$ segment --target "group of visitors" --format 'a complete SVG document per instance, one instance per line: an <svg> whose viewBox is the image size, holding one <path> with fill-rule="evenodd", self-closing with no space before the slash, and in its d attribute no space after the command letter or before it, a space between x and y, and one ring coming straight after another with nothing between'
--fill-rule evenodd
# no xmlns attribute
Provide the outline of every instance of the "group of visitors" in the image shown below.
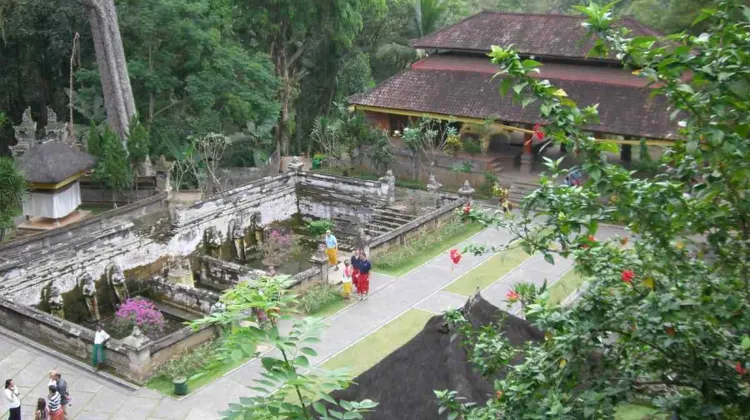
<svg viewBox="0 0 750 420"><path fill-rule="evenodd" d="M360 249L355 249L353 255L350 259L344 261L343 282L343 294L345 299L349 299L352 291L352 285L354 285L359 300L367 299L369 294L369 277L371 268L371 264L364 250ZM338 243L336 238L329 229L326 233L326 252L329 264L336 270L338 270Z"/></svg>
<svg viewBox="0 0 750 420"><path fill-rule="evenodd" d="M69 406L71 398L68 392L68 387L67 383L58 372L52 370L49 374L48 393L47 398L38 398L34 419L37 420L64 420ZM5 381L5 395L8 402L9 413L8 420L21 420L21 402L19 392L12 378Z"/></svg>

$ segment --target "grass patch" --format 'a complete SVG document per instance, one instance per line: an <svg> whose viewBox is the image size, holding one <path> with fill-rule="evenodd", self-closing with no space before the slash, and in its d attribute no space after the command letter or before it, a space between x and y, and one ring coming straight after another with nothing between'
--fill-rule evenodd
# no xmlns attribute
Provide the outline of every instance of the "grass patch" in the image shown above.
<svg viewBox="0 0 750 420"><path fill-rule="evenodd" d="M668 418L667 416L657 410L657 409L643 405L635 404L623 404L619 406L615 415L615 420L633 420L656 419L660 420Z"/></svg>
<svg viewBox="0 0 750 420"><path fill-rule="evenodd" d="M474 294L478 288L482 291L500 278L508 273L531 256L519 247L514 247L497 254L465 274L457 280L444 288L445 291L469 297Z"/></svg>
<svg viewBox="0 0 750 420"><path fill-rule="evenodd" d="M201 387L207 385L250 360L250 356L239 361L212 366L210 363L214 360L214 355L220 344L220 340L216 339L188 351L183 352L169 360L158 370L157 375L153 377L146 383L147 387L166 395L174 395L172 379L178 376L184 376L188 378L188 393L193 393ZM204 372L204 374L194 379L189 379L195 375Z"/></svg>
<svg viewBox="0 0 750 420"><path fill-rule="evenodd" d="M402 246L395 246L375 256L373 266L373 271L396 277L400 276L425 263L450 248L481 231L483 226L477 223L464 223L454 220L441 225L437 228L420 234L412 239L406 244Z"/></svg>
<svg viewBox="0 0 750 420"><path fill-rule="evenodd" d="M416 309L412 309L390 322L375 332L323 364L322 367L326 369L333 369L348 368L354 378L373 366L389 354L403 345L419 333L433 314Z"/></svg>
<svg viewBox="0 0 750 420"><path fill-rule="evenodd" d="M550 286L549 293L550 294L549 303L556 304L562 303L569 295L573 293L585 283L585 279L578 272L572 269L561 278Z"/></svg>

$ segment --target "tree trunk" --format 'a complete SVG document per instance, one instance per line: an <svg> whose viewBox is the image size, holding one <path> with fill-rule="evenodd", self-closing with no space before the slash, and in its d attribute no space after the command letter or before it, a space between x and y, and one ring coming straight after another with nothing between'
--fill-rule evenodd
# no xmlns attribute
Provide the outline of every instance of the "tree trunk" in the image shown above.
<svg viewBox="0 0 750 420"><path fill-rule="evenodd" d="M116 11L113 0L83 0L84 5L89 11L96 55L102 86L109 125L120 137L125 144L129 124L136 111L126 62L120 34Z"/></svg>

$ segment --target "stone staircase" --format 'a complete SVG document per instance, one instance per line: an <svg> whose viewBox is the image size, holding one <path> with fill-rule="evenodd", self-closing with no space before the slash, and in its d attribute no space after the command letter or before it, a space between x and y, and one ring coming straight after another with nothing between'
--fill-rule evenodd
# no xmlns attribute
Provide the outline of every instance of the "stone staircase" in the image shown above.
<svg viewBox="0 0 750 420"><path fill-rule="evenodd" d="M509 177L507 176L499 177L499 181L503 186L510 188L509 195L509 200L512 204L517 206L524 197L538 188L538 185L531 180L525 180Z"/></svg>
<svg viewBox="0 0 750 420"><path fill-rule="evenodd" d="M416 216L399 209L391 207L380 207L375 209L372 217L365 229L366 234L373 239L378 237L408 223L416 218ZM353 251L356 240L357 227L355 222L346 216L333 216L334 225L333 232L338 240L340 250L349 252Z"/></svg>
<svg viewBox="0 0 750 420"><path fill-rule="evenodd" d="M489 163L489 170L494 173L497 178L500 179L509 172L513 171L516 167L520 166L520 154L517 156L513 156L509 155L505 156L501 156L494 159Z"/></svg>

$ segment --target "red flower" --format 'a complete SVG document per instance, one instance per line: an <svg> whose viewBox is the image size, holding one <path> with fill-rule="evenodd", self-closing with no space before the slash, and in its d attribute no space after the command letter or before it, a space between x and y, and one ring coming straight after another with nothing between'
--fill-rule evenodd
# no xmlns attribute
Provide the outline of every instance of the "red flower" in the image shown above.
<svg viewBox="0 0 750 420"><path fill-rule="evenodd" d="M533 135L536 139L541 141L542 140L544 139L544 134L541 128L541 125L539 124L535 124L533 128Z"/></svg>
<svg viewBox="0 0 750 420"><path fill-rule="evenodd" d="M510 302L512 303L516 302L519 298L520 297L518 293L514 290L510 290L506 295L506 299Z"/></svg>
<svg viewBox="0 0 750 420"><path fill-rule="evenodd" d="M588 235L587 240L590 242L597 242L596 238L592 235Z"/></svg>
<svg viewBox="0 0 750 420"><path fill-rule="evenodd" d="M504 393L502 390L497 390L495 396L497 397L495 398L499 400L503 397Z"/></svg>
<svg viewBox="0 0 750 420"><path fill-rule="evenodd" d="M628 283L630 284L635 276L635 273L631 270L623 270L621 274L621 278L623 282Z"/></svg>
<svg viewBox="0 0 750 420"><path fill-rule="evenodd" d="M463 213L464 215L468 215L470 213L471 209L471 205L469 202L463 209Z"/></svg>
<svg viewBox="0 0 750 420"><path fill-rule="evenodd" d="M737 362L735 366L735 371L736 369L737 373L743 376L747 373L747 371L742 362Z"/></svg>
<svg viewBox="0 0 750 420"><path fill-rule="evenodd" d="M461 258L461 253L456 249L451 249L450 252L450 257L454 264L458 264Z"/></svg>

